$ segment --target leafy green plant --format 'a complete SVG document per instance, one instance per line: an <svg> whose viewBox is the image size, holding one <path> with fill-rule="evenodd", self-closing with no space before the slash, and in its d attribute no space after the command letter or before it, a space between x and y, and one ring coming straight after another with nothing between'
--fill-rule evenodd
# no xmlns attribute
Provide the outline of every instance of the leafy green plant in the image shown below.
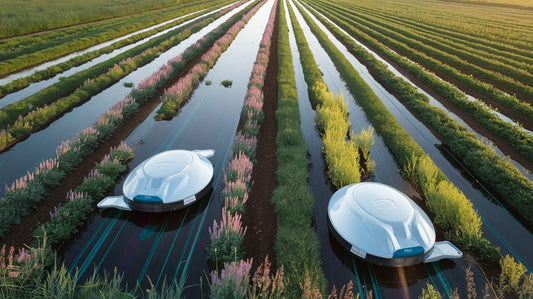
<svg viewBox="0 0 533 299"><path fill-rule="evenodd" d="M232 80L222 80L220 84L225 87L227 88L232 86L233 82Z"/></svg>

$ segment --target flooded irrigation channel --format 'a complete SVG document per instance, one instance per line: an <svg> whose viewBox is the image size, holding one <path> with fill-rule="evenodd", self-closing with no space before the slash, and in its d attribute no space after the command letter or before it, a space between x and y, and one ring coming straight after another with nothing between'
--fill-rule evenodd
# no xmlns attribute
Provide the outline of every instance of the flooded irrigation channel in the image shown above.
<svg viewBox="0 0 533 299"><path fill-rule="evenodd" d="M123 98L130 92L130 88L123 87L125 82L131 82L136 86L150 74L154 72L169 60L177 56L199 39L217 27L247 6L243 5L226 14L186 39L176 46L161 54L150 63L137 69L102 92L94 96L88 101L67 113L44 129L34 133L8 150L0 154L0 185L10 184L30 170L41 161L55 156L56 147L63 141L72 138L80 131L92 125L98 117ZM0 188L0 196L3 195L4 189Z"/></svg>
<svg viewBox="0 0 533 299"><path fill-rule="evenodd" d="M273 4L272 0L264 5L240 32L227 51L223 53L212 70L204 77L204 82L211 81L211 85L201 84L194 92L191 98L171 121L154 121L155 110L125 141L134 147L135 157L128 165L130 170L149 157L161 151L172 149L202 149L213 148L217 153L210 159L214 166L213 188L206 196L188 208L176 212L162 213L123 212L116 210L104 210L92 216L77 236L62 247L61 254L69 268L73 271L77 266L82 281L90 275L95 267L99 272L103 270L110 272L116 267L130 287L139 283L143 288L149 288L151 281L156 287L164 281L176 279L187 288L186 293L190 292L192 297L197 297L200 292L199 283L203 279L203 287L207 286L206 279L208 272L205 249L209 241L207 227L220 217L221 205L221 184L223 177L223 168L230 156L244 98L261 37L258 33L264 30ZM224 80L233 80L233 85L229 88L225 88L219 83ZM114 192L121 195L123 180L116 184Z"/></svg>
<svg viewBox="0 0 533 299"><path fill-rule="evenodd" d="M296 46L292 32L290 38L299 97L303 131L311 154L310 183L315 199L315 217L317 233L321 242L321 253L322 265L331 288L334 284L338 288L350 280L355 283L354 290L364 294L371 289L376 298L417 297L428 282L434 285L441 294L450 295L450 289L457 287L461 296L466 295L465 269L472 264L467 256L457 261L445 260L434 263L396 269L373 266L356 259L343 248L339 244L328 229L327 218L327 205L331 196L335 190L328 180L327 169L321 151L321 140L314 121L315 112L311 108ZM333 36L329 35L338 47L382 100L401 125L415 140L452 181L471 200L484 221L483 231L489 240L501 248L503 254L509 254L516 257L530 269L533 264L533 255L527 246L533 242L533 236L510 213L494 202L491 196L477 185L471 182L469 177L461 172L436 146L440 143L437 138L390 94L372 78L368 72ZM331 61L296 10L297 17L326 83L334 94L342 94L349 111L353 131L357 133L370 125L364 113L354 100ZM420 197L408 182L403 179L390 151L379 136L375 136L375 143L371 150L371 157L376 163L375 174L370 180L391 185L413 198ZM485 286L484 276L476 266L472 265L475 283L479 290ZM438 242L444 237L437 235Z"/></svg>
<svg viewBox="0 0 533 299"><path fill-rule="evenodd" d="M73 67L49 79L33 83L22 89L16 92L11 93L0 99L0 109L8 105L30 96L45 88L57 83L63 77L68 77L119 55L137 46L145 43L168 32L172 31L191 23L205 16L213 14L231 5L231 4L198 16L167 29L161 31L136 42L114 50L110 53L104 54L81 65ZM0 79L0 84L6 84L16 79L30 75L36 71L45 69L49 67L60 63L77 56L106 47L118 41L125 39L129 37L164 25L185 18L199 12L195 12L174 19L124 36L92 47L83 51L75 53L57 60L46 63L36 68L18 73L2 79Z"/></svg>

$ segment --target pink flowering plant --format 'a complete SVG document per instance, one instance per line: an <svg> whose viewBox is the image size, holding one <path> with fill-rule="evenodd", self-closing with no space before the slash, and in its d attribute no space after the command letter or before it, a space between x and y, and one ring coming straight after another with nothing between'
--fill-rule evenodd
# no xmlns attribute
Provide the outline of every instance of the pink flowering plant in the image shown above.
<svg viewBox="0 0 533 299"><path fill-rule="evenodd" d="M211 279L210 289L212 298L245 298L249 290L250 272L252 265L252 259L245 260L247 261L240 260L236 262L229 262L224 264L224 267L221 271L220 276L216 271L212 271L210 275Z"/></svg>
<svg viewBox="0 0 533 299"><path fill-rule="evenodd" d="M74 234L78 232L78 227L83 224L89 215L94 209L94 202L104 197L111 188L113 187L118 176L126 170L126 164L133 156L133 150L124 143L122 143L118 146L111 149L109 154L105 155L103 159L86 175L83 181L75 190L71 190L67 193L65 202L56 207L50 212L51 216L51 220L38 229L34 231L34 236L42 239L46 233L49 244L57 244L68 239Z"/></svg>
<svg viewBox="0 0 533 299"><path fill-rule="evenodd" d="M212 226L208 229L211 241L207 249L208 260L211 265L215 266L236 260L241 260L244 256L244 251L241 245L243 239L246 232L246 227L243 227L240 214L234 214L225 208L222 209L222 219L219 221L214 220Z"/></svg>

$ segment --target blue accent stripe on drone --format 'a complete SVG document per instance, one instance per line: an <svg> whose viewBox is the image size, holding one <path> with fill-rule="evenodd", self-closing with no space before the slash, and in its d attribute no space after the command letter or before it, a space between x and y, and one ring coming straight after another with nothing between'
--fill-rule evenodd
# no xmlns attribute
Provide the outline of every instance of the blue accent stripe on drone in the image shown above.
<svg viewBox="0 0 533 299"><path fill-rule="evenodd" d="M172 243L169 249L165 260L155 285L156 290L158 286L163 274L164 270L165 269L170 257L172 251L174 247L176 242L184 223L190 209L190 207L186 209L186 212L175 235Z"/></svg>
<svg viewBox="0 0 533 299"><path fill-rule="evenodd" d="M100 231L104 226L110 218L111 217L106 217L95 231L91 238L90 239L85 245L81 251L79 251L77 256L76 257L76 258L71 265L69 269L69 272L72 273L82 255L83 255L88 248L89 244L91 244Z"/></svg>
<svg viewBox="0 0 533 299"><path fill-rule="evenodd" d="M362 288L360 279L358 271L356 264L355 258L352 255L351 257L353 269L354 274L355 274L358 291L361 299L365 299L366 295L366 294L363 293L363 289Z"/></svg>
<svg viewBox="0 0 533 299"><path fill-rule="evenodd" d="M113 247L114 244L120 235L121 232L125 226L128 221L123 221L123 222L120 228L116 234L115 235L111 243L108 247L106 251L98 264L96 270L98 271L109 253Z"/></svg>
<svg viewBox="0 0 533 299"><path fill-rule="evenodd" d="M167 213L167 216L164 223L159 231L155 241L146 259L143 267L137 279L137 282L140 283L142 279L145 274L150 263L159 244L162 237L164 231L165 231L168 224L170 218Z"/></svg>
<svg viewBox="0 0 533 299"><path fill-rule="evenodd" d="M451 298L450 288L451 290L451 288L447 280L443 274L440 268L437 263L438 262L434 262L430 264L432 264L434 269L435 270L440 281L443 286L444 289L448 298Z"/></svg>
<svg viewBox="0 0 533 299"><path fill-rule="evenodd" d="M104 242L106 240L112 229L118 220L118 219L121 214L120 210L112 220L109 225L98 240L94 247L92 248L81 267L77 279L79 279L83 274L91 263L97 253Z"/></svg>

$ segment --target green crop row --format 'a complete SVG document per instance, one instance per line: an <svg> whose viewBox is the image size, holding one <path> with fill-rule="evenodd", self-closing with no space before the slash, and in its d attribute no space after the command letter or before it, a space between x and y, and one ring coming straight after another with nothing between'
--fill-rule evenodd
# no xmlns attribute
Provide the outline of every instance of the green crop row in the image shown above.
<svg viewBox="0 0 533 299"><path fill-rule="evenodd" d="M482 92L488 95L485 90L480 90L487 83L493 84L498 87L511 93L515 93L517 97L529 101L533 96L533 87L519 83L514 79L491 70L487 70L477 66L456 56L451 55L440 49L433 48L421 42L414 40L399 33L399 28L386 28L376 23L358 18L351 12L345 12L343 8L333 8L332 5L328 5L328 10L337 12L340 15L352 20L351 24L354 26L400 53L405 55L411 59L424 65L435 71L439 71L472 88L477 91Z"/></svg>
<svg viewBox="0 0 533 299"><path fill-rule="evenodd" d="M164 51L179 43L225 12L225 10L185 28L179 29L146 44L135 49L130 50L108 61L76 74L53 85L23 100L7 106L0 110L0 127L6 130L0 130L0 149L6 149L60 116L67 110L88 100L93 96L116 82L139 67L146 64L158 56L160 52ZM201 53L201 49L195 49L183 59L187 61ZM66 97L55 100L58 95L64 93L64 89L70 90L77 88L73 93ZM92 74L97 74L101 72L105 72L93 79L86 79ZM132 58L128 58L140 50L145 50ZM79 81L84 82L80 87L76 87ZM38 109L30 111L30 105ZM149 48L147 47L155 44L155 47ZM218 35L222 33L212 33ZM104 68L109 66L109 70ZM117 59L125 59L120 61Z"/></svg>
<svg viewBox="0 0 533 299"><path fill-rule="evenodd" d="M7 0L1 0L0 4L2 8L0 12L0 39L45 31L49 30L60 29L67 27L73 27L77 25L127 17L151 14L152 16L163 15L172 10L181 9L200 3L192 0L151 0L140 3L132 0L119 0L111 2L103 0L88 1L78 0L57 0L51 5L49 1L43 0L32 1L31 5L23 2L15 2Z"/></svg>
<svg viewBox="0 0 533 299"><path fill-rule="evenodd" d="M300 118L297 93L288 34L288 28L284 10L283 3L280 2L278 13L279 22L278 53L279 72L278 77L278 107L276 113L278 129L276 140L277 146L277 162L278 168L276 173L278 184L274 192L272 200L278 217L278 230L275 247L277 262L280 268L283 264L285 275L289 282L285 287L285 294L287 298L302 298L302 290L299 285L304 286L307 276L310 289L319 289L324 295L326 288L326 281L320 266L320 259L319 240L311 225L314 201L308 181L308 173L309 161L307 155L307 146L300 125Z"/></svg>
<svg viewBox="0 0 533 299"><path fill-rule="evenodd" d="M385 30L392 31L401 36L417 44L410 45L429 54L434 54L429 51L434 51L441 56L458 58L457 61L461 62L461 67L465 72L469 72L465 67L475 68L470 73L475 74L478 72L494 72L515 80L517 84L526 85L530 85L533 80L533 75L522 67L525 65L521 63L513 67L514 61L510 60L505 57L493 57L493 53L487 53L481 52L475 45L473 48L465 47L463 41L455 42L450 41L447 37L440 37L433 32L422 34L416 26L405 27L401 22L393 22L386 20L380 16L374 16L366 13L351 9L343 8L354 18L378 25ZM418 46L423 44L425 49ZM445 62L447 61L441 58L441 61ZM432 55L436 58L440 57Z"/></svg>
<svg viewBox="0 0 533 299"><path fill-rule="evenodd" d="M480 41L476 42L469 41L465 37L461 38L455 37L453 32L446 30L441 30L425 25L416 22L410 19L406 19L393 15L359 7L345 6L352 12L358 11L360 13L371 15L373 18L385 21L386 23L401 27L411 32L416 32L422 36L432 40L438 40L441 44L453 47L449 50L457 49L461 49L460 53L469 54L467 53L476 52L476 56L489 58L491 61L509 65L533 75L533 57L520 55L519 53L507 51L503 51L486 45Z"/></svg>
<svg viewBox="0 0 533 299"><path fill-rule="evenodd" d="M464 248L472 249L479 252L481 257L493 261L497 261L500 253L482 236L481 227L481 219L474 210L471 203L449 180L422 149L400 125L394 117L346 58L334 45L325 33L321 31L311 18L298 6L310 28L330 57L346 82L349 89L365 112L369 120L391 150L397 162L414 184L421 188L426 200L426 205L434 216L433 219L438 226L446 230L448 237L457 242ZM416 166L424 164L425 168Z"/></svg>
<svg viewBox="0 0 533 299"><path fill-rule="evenodd" d="M85 25L81 27L69 28L55 32L34 36L17 38L6 40L0 43L0 77L62 56L76 51L80 51L89 47L159 23L188 13L197 11L202 8L210 7L219 3L222 1L216 0L217 2L204 4L199 7L189 7L171 10L170 12L162 13L150 12L140 16L132 16L115 20L111 20L94 24Z"/></svg>
<svg viewBox="0 0 533 299"><path fill-rule="evenodd" d="M444 5L428 5L422 1L414 0L407 0L398 5L394 2L379 0L374 1L364 0L355 2L349 1L338 1L332 4L341 3L346 7L357 9L366 8L375 12L380 12L389 16L397 16L405 20L411 20L416 24L440 33L463 40L488 46L495 49L508 52L513 52L525 57L531 57L533 50L530 33L532 13L526 11L506 10L489 8L480 10L478 6L461 6L460 10L454 3L447 4L440 2Z"/></svg>
<svg viewBox="0 0 533 299"><path fill-rule="evenodd" d="M330 180L338 188L361 181L361 171L359 161L359 153L358 149L353 141L347 138L348 133L351 128L351 124L348 118L348 112L342 97L334 97L329 90L323 80L322 75L314 59L303 32L290 6L289 7L289 12L303 70L305 79L308 87L309 98L313 106L316 110L316 115L315 119L317 126L322 133L322 148L328 168Z"/></svg>
<svg viewBox="0 0 533 299"><path fill-rule="evenodd" d="M328 21L321 17L321 21L338 36L351 52L366 64L379 81L412 111L444 139L447 145L454 154L461 159L468 169L487 186L496 193L497 198L506 204L516 214L520 216L526 225L532 225L533 213L533 183L520 173L510 162L496 154L492 148L479 141L475 135L462 126L458 124L441 109L429 105L429 99L404 80L395 76L385 65L358 45L349 37L343 34ZM525 148L531 157L531 136L520 145Z"/></svg>
<svg viewBox="0 0 533 299"><path fill-rule="evenodd" d="M22 89L35 82L48 79L73 67L78 66L104 54L112 52L114 50L136 42L143 39L151 36L160 31L176 26L201 14L207 13L207 11L198 13L148 31L143 32L122 40L116 42L106 47L77 56L72 58L67 61L51 66L46 69L35 72L25 77L14 80L7 84L0 86L0 98L1 98L8 94ZM213 11L216 7L212 7Z"/></svg>
<svg viewBox="0 0 533 299"><path fill-rule="evenodd" d="M509 141L511 145L525 157L529 159L533 159L532 152L532 145L531 136L522 130L502 120L483 105L469 100L464 93L460 91L457 87L442 80L427 71L422 67L395 53L382 44L363 32L352 26L348 18L340 17L332 13L327 12L328 16L353 36L356 36L375 51L395 63L441 95L460 107L471 115L487 128L491 132ZM513 98L498 91L498 94L494 94L494 97L505 100L505 96L509 101L510 105L517 104L516 108L526 117L533 117L533 108L528 104L523 104L518 102ZM338 38L343 40L347 43L353 44L354 42L332 31ZM363 55L367 51L358 51L358 56L365 58L368 54ZM350 47L351 51L358 48L354 47ZM326 13L324 9L321 13Z"/></svg>

